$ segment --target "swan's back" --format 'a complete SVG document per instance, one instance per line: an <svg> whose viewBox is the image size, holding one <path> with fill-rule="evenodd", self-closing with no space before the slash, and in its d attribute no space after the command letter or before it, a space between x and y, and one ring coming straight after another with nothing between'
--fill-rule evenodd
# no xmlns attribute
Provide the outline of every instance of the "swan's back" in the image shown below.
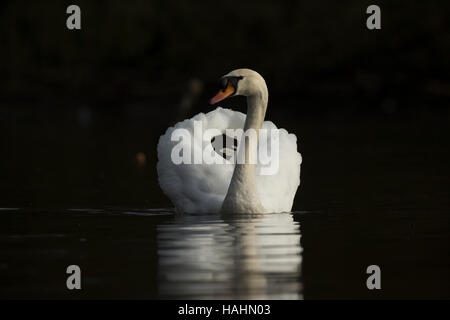
<svg viewBox="0 0 450 320"><path fill-rule="evenodd" d="M194 121L201 121L203 131L210 129L218 129L222 134L227 129L243 129L246 116L242 113L220 107L206 114L201 113L192 118L178 123L173 127L168 128L165 134L160 137L158 145L158 161L157 168L160 185L163 191L170 199L175 206L177 212L204 213L214 213L219 212L233 174L234 164L230 163L224 164L175 164L171 158L173 148L183 145L190 148L192 157L195 150L213 150L210 138L203 136L190 140L194 143L189 144L185 138L180 141L172 141L171 136L175 129L185 129L185 133L194 138ZM269 212L291 212L294 196L300 183L300 167L302 159L300 153L297 152L297 140L295 134L290 134L284 129L278 129L279 134L279 168L277 173L273 175L260 175L261 165L256 164L256 177L259 197L262 205ZM270 153L270 146L269 139L260 139L258 148L267 146ZM265 121L261 129L277 129L271 121ZM225 162L217 153L211 152L213 157Z"/></svg>

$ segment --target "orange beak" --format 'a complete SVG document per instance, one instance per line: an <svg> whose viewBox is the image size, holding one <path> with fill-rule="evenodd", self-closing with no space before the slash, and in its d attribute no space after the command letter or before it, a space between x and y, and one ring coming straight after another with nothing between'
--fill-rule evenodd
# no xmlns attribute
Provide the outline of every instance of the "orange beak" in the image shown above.
<svg viewBox="0 0 450 320"><path fill-rule="evenodd" d="M215 104L218 102L223 100L231 95L235 92L235 88L233 86L229 81L225 89L221 90L210 100L210 104Z"/></svg>

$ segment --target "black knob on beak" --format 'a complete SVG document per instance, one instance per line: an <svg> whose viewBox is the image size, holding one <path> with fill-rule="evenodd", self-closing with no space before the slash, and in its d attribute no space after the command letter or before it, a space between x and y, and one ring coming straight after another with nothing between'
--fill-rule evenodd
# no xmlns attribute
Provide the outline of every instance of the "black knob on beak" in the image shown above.
<svg viewBox="0 0 450 320"><path fill-rule="evenodd" d="M219 88L223 90L225 90L227 86L228 82L228 79L225 77L223 77L219 79Z"/></svg>

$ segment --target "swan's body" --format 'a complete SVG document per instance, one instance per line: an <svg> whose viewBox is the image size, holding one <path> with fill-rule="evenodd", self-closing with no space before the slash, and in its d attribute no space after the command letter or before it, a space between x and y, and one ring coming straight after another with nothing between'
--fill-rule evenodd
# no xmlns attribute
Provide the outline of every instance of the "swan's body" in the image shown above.
<svg viewBox="0 0 450 320"><path fill-rule="evenodd" d="M223 77L223 90L211 100L213 104L231 95L247 95L248 110L246 115L232 110L219 108L206 114L200 113L191 119L177 123L174 127L170 127L160 139L158 145L158 162L157 169L161 188L174 204L177 212L204 213L210 212L243 213L287 212L291 211L295 194L300 182L300 175L301 155L297 151L296 136L283 129L279 129L270 121L264 121L268 98L267 88L264 80L257 72L247 69L238 69ZM196 148L211 148L211 139L207 137L194 136L195 121L200 121L204 131L208 129L218 129L222 134L227 129L252 129L258 132L261 128L268 129L267 139L253 140L243 144L241 152L245 152L245 161L241 164L236 164L229 162L225 164L175 164L172 160L171 156L175 146L184 144L194 153ZM276 129L279 135L279 165L276 174L262 175L261 170L264 166L260 163L253 164L249 162L250 153L255 150L267 147L270 153L270 129ZM172 133L177 129L186 129L194 139L193 143L184 139L180 141L172 141ZM216 152L213 157L221 157Z"/></svg>

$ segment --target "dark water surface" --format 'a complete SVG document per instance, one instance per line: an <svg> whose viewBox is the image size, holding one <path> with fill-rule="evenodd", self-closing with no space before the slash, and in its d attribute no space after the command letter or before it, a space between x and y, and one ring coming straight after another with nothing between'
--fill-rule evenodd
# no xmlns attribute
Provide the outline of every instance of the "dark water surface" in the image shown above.
<svg viewBox="0 0 450 320"><path fill-rule="evenodd" d="M2 276L0 293L3 298L100 298L257 299L348 298L433 298L449 297L448 216L435 212L424 214L407 210L380 214L369 221L351 213L298 212L282 214L229 216L209 215L175 215L171 210L125 209L118 208L98 209L75 209L52 211L36 211L8 208L1 208L1 246L0 271ZM382 272L382 291L375 292L365 289L366 267L372 264L380 265ZM66 267L72 264L80 265L82 272L82 290L75 292L66 289Z"/></svg>
<svg viewBox="0 0 450 320"><path fill-rule="evenodd" d="M157 116L164 120L164 113L149 114L144 108L134 107L124 110L93 111L85 106L67 111L38 112L30 109L1 109L2 141L2 158L0 168L0 298L232 298L255 299L376 298L450 298L450 161L449 112L445 110L434 114L423 112L372 116L349 114L287 118L278 113L268 113L271 120L297 134L303 158L301 185L295 200L293 213L260 215L176 215L172 209L157 209L171 206L158 187L155 170L157 138L169 124L169 120L157 122L150 120ZM82 291L66 290L66 267L73 264L80 265L82 272ZM373 264L381 267L381 290L369 291L366 287L366 267Z"/></svg>

